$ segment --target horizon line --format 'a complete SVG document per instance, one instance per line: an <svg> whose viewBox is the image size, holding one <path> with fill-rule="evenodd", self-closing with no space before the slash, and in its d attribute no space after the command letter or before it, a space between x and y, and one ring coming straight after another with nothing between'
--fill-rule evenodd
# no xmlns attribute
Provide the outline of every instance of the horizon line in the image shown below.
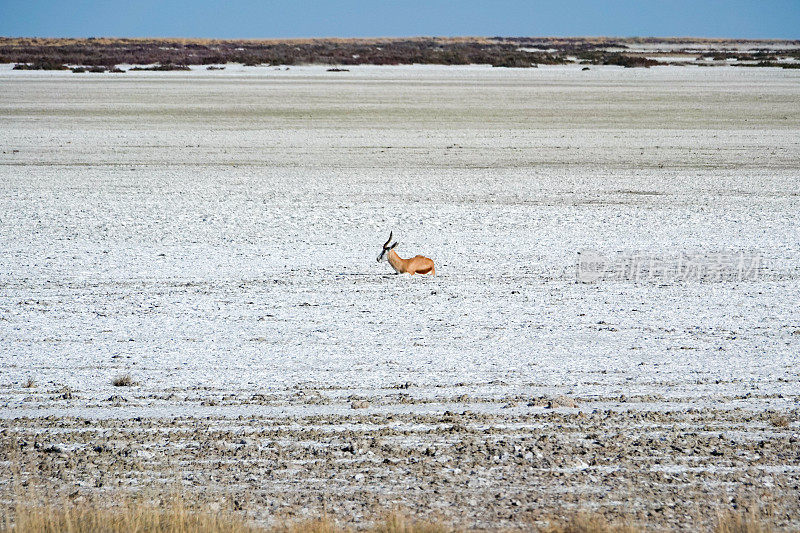
<svg viewBox="0 0 800 533"><path fill-rule="evenodd" d="M800 43L800 38L752 37L743 38L733 37L707 37L692 35L676 35L668 36L646 35L496 35L430 35L419 34L415 35L353 36L344 37L331 35L327 36L283 37L209 37L187 36L116 36L112 35L66 36L14 35L0 35L0 39L43 39L54 40L58 39L87 40L109 39L128 40L140 40L144 39L159 40L194 40L217 41L292 41L325 40L385 40L418 39L539 39L547 40L562 39L619 39L624 40L647 39L662 41L683 40L716 42L725 41L748 42L762 42L766 41Z"/></svg>

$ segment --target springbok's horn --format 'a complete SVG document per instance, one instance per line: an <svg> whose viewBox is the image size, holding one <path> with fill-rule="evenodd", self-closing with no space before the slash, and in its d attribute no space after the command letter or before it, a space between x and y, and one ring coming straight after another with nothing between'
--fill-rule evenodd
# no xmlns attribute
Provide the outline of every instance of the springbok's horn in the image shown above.
<svg viewBox="0 0 800 533"><path fill-rule="evenodd" d="M384 250L388 246L392 239L392 233L390 230L390 236L389 238L383 246Z"/></svg>

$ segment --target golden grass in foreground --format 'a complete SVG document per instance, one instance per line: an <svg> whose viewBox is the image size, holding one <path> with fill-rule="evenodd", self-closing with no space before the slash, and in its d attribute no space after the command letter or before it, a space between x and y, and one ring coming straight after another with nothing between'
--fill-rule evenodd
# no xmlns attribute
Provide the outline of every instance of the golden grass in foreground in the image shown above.
<svg viewBox="0 0 800 533"><path fill-rule="evenodd" d="M581 513L566 521L553 524L541 530L544 533L636 533L641 530L632 526L621 524L611 524L603 517L599 515Z"/></svg>
<svg viewBox="0 0 800 533"><path fill-rule="evenodd" d="M715 528L713 533L769 533L773 529L764 525L756 512L752 508L750 510L738 513L732 512L728 512L721 515Z"/></svg>
<svg viewBox="0 0 800 533"><path fill-rule="evenodd" d="M112 507L88 503L73 504L65 501L60 505L27 505L19 503L11 509L2 509L0 516L0 531L11 533L198 533L350 533L352 529L340 526L328 518L281 523L268 528L249 525L234 513L223 511L215 512L187 507L182 499L175 497L163 505L137 500L126 500ZM644 529L625 524L611 524L601 515L580 513L564 521L556 520L545 526L522 523L516 526L516 530L546 533L636 533ZM412 520L393 512L364 530L374 533L444 533L464 530L444 523ZM729 512L721 514L712 533L769 533L771 529L763 524L755 510L741 512Z"/></svg>
<svg viewBox="0 0 800 533"><path fill-rule="evenodd" d="M413 521L395 512L386 516L383 520L375 522L372 526L365 530L373 533L447 533L461 530L441 523L418 521ZM282 524L263 531L270 533L350 533L352 529L337 526L332 520L321 519Z"/></svg>
<svg viewBox="0 0 800 533"><path fill-rule="evenodd" d="M254 533L261 530L250 527L233 515L188 509L179 498L175 498L162 507L153 504L127 501L113 508L84 504L73 505L68 503L58 506L30 506L19 504L10 512L4 512L0 525L0 530L17 533L124 533L153 533L157 532L172 533Z"/></svg>

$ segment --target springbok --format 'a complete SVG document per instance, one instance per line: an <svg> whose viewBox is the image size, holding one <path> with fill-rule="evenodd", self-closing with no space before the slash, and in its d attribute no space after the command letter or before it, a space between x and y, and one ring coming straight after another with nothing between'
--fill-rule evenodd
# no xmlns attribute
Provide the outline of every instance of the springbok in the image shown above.
<svg viewBox="0 0 800 533"><path fill-rule="evenodd" d="M397 273L422 274L426 274L435 275L435 271L434 262L429 258L419 255L409 259L402 259L393 249L399 244L396 242L390 246L389 244L392 239L392 232L390 232L390 237L383 246L382 253L378 256L377 261L387 260L392 267Z"/></svg>

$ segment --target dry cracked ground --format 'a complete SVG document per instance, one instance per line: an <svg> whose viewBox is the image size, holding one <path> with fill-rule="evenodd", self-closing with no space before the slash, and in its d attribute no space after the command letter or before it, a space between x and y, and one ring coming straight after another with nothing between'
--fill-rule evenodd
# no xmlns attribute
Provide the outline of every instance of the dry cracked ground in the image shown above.
<svg viewBox="0 0 800 533"><path fill-rule="evenodd" d="M44 487L74 498L133 490L157 495L179 490L204 502L216 502L264 523L275 517L303 518L324 513L356 524L394 508L476 529L517 527L553 516L583 510L667 528L711 526L718 510L759 505L774 525L795 529L800 511L800 439L797 434L798 408L776 412L731 406L694 409L690 403L651 397L571 399L516 395L503 398L431 395L419 400L413 387L345 398L342 390L299 390L285 396L261 394L250 396L203 394L185 396L182 401L222 409L228 416L161 417L157 416L102 418L55 416L7 420L0 436L4 456L3 478L22 484L15 491ZM129 405L170 400L126 391L99 404L134 416ZM280 415L287 406L308 410L306 415ZM54 404L72 393L60 391L48 396Z"/></svg>

